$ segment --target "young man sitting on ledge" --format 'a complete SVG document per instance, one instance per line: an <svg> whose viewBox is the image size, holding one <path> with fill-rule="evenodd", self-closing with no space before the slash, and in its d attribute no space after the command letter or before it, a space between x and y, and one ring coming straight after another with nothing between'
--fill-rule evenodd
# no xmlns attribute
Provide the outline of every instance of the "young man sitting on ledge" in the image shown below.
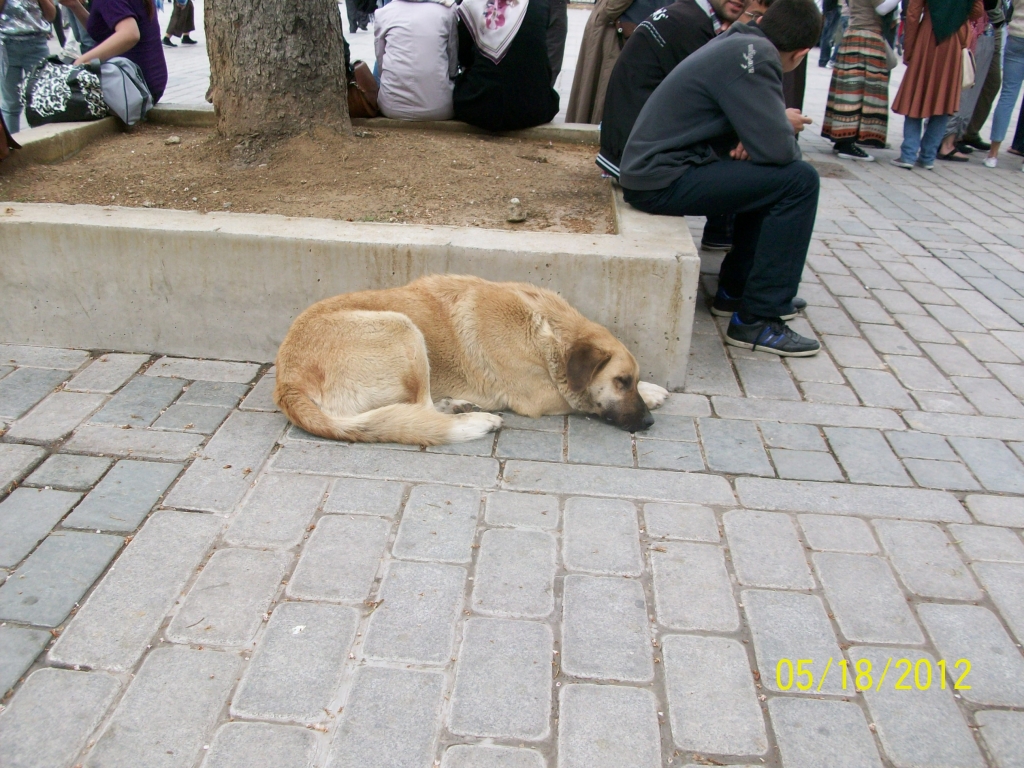
<svg viewBox="0 0 1024 768"><path fill-rule="evenodd" d="M810 120L784 106L782 74L796 68L819 38L822 18L814 0L775 0L758 25L738 24L684 60L661 83L644 106L624 150L619 176L626 202L650 214L715 216L735 212L733 244L721 267L716 307L730 302L735 308L727 332L727 344L788 356L810 356L819 352L819 342L797 335L781 318L794 315L793 306L813 229L819 193L819 176L813 167L802 160L795 134Z"/></svg>

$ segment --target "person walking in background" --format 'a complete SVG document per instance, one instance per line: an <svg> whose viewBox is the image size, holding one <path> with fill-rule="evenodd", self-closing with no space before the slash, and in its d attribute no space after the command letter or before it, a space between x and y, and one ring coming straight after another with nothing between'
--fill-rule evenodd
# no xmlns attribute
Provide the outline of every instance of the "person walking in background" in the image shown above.
<svg viewBox="0 0 1024 768"><path fill-rule="evenodd" d="M873 161L874 157L863 150L858 144L881 148L885 147L887 131L889 67L887 63L887 44L883 36L883 18L897 7L899 0L849 0L850 16L849 25L839 46L828 95L821 135L834 142L833 151L841 158L854 160Z"/></svg>
<svg viewBox="0 0 1024 768"><path fill-rule="evenodd" d="M179 36L183 45L193 45L198 42L188 35L195 30L194 17L194 6L192 0L180 1L182 0L173 0L173 7L171 17L162 42L165 47L177 47L170 38Z"/></svg>
<svg viewBox="0 0 1024 768"><path fill-rule="evenodd" d="M981 0L910 0L907 9L904 38L904 58L907 68L892 108L894 112L905 116L904 137L900 157L890 161L896 166L911 170L918 161L925 169L932 170L950 116L956 112L959 105L962 85L962 52L968 41L968 21L981 18L985 12Z"/></svg>
<svg viewBox="0 0 1024 768"><path fill-rule="evenodd" d="M1008 24L1008 35L1005 46L1002 83L999 99L993 114L990 138L991 146L984 162L985 167L993 168L997 166L999 149L1006 135L1014 106L1024 80L1024 12L1017 11Z"/></svg>
<svg viewBox="0 0 1024 768"><path fill-rule="evenodd" d="M823 23L822 32L819 43L819 57L818 66L825 69L832 57L837 28L839 27L841 15L839 0L824 0L822 8L823 16Z"/></svg>
<svg viewBox="0 0 1024 768"><path fill-rule="evenodd" d="M1001 88L1002 78L1002 54L1008 2L1004 0L983 0L992 28L992 37L993 53L987 72L978 66L976 80L982 84L975 106L958 147L960 153L969 154L973 148L984 151L990 150L990 144L981 138L980 131L987 120Z"/></svg>
<svg viewBox="0 0 1024 768"><path fill-rule="evenodd" d="M32 68L49 56L47 41L50 33L50 25L57 16L56 7L51 0L0 0L0 74L0 111L9 130L13 133L20 131L20 117L23 107L20 91L22 82Z"/></svg>

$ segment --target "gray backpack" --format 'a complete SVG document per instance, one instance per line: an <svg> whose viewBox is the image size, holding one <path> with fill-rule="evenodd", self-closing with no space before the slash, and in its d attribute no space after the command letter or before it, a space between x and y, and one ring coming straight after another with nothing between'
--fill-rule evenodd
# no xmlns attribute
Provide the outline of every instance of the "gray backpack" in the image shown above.
<svg viewBox="0 0 1024 768"><path fill-rule="evenodd" d="M113 57L102 64L100 77L104 101L112 113L129 126L133 125L143 119L153 106L153 99L142 72L137 64L125 57Z"/></svg>

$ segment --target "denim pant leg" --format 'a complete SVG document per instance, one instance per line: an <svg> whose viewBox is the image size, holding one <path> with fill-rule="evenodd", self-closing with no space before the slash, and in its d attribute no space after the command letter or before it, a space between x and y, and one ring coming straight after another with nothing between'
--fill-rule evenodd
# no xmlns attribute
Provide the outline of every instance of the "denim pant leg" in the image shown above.
<svg viewBox="0 0 1024 768"><path fill-rule="evenodd" d="M945 134L950 117L949 115L936 115L929 118L921 140L920 154L919 158L923 165L933 165Z"/></svg>
<svg viewBox="0 0 1024 768"><path fill-rule="evenodd" d="M1024 102L1018 113L1016 128L1013 140L1011 145L1014 150L1023 154L1024 154Z"/></svg>
<svg viewBox="0 0 1024 768"><path fill-rule="evenodd" d="M832 56L832 52L834 45L834 40L836 29L840 22L840 10L837 8L824 15L822 30L819 43L819 67L825 67Z"/></svg>
<svg viewBox="0 0 1024 768"><path fill-rule="evenodd" d="M782 166L756 165L747 161L720 160L703 166L691 167L675 182L665 189L650 191L624 190L626 202L646 212L664 215L718 215L735 212L733 249L723 267L720 281L729 287L745 281L742 293L742 312L759 317L775 317L792 312L792 300L797 293L816 215L820 182L817 172L809 163L798 161Z"/></svg>
<svg viewBox="0 0 1024 768"><path fill-rule="evenodd" d="M922 119L906 116L903 131L903 141L901 147L900 159L904 162L914 164L917 160L921 146Z"/></svg>
<svg viewBox="0 0 1024 768"><path fill-rule="evenodd" d="M1024 38L1011 36L1007 38L1004 55L1003 76L1003 82L997 105L994 112L990 140L1001 142L1005 139L1014 106L1024 78Z"/></svg>
<svg viewBox="0 0 1024 768"><path fill-rule="evenodd" d="M36 65L49 55L46 35L26 35L26 36L3 37L4 69L3 79L0 83L0 110L3 114L4 122L12 133L20 131L20 117L23 106L20 93L20 88L23 78Z"/></svg>

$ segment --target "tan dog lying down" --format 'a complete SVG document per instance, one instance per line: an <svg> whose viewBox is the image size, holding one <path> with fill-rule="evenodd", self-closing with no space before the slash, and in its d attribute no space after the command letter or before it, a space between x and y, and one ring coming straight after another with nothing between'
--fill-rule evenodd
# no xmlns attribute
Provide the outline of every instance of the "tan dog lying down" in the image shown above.
<svg viewBox="0 0 1024 768"><path fill-rule="evenodd" d="M510 409L529 418L577 412L595 414L628 431L644 430L654 422L649 409L662 405L668 393L662 387L638 380L639 368L632 354L607 329L585 318L554 292L523 283L493 283L471 276L431 275L399 288L344 294L315 303L296 319L278 351L275 402L293 423L314 435L341 440L429 445L473 440L501 427L501 417L483 411Z"/></svg>

